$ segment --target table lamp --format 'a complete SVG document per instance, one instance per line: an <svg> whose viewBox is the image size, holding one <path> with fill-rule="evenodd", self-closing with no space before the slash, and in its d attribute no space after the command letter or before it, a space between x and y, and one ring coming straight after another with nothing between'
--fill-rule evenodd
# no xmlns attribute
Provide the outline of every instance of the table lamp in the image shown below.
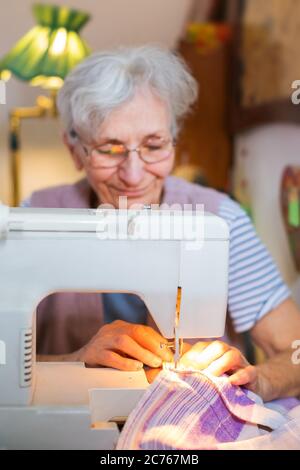
<svg viewBox="0 0 300 470"><path fill-rule="evenodd" d="M35 105L31 107L20 107L12 109L9 114L9 129L10 137L9 141L11 161L11 167L13 186L13 205L18 205L20 201L20 134L21 120L27 118L38 118L57 115L56 102L57 91L62 85L64 79L70 70L90 53L90 49L79 34L80 30L91 17L86 13L61 6L37 4L33 6L33 12L38 24L22 37L0 62L0 78L6 81L12 73L21 80L27 81L30 85L39 86L48 90L48 95L38 96Z"/></svg>

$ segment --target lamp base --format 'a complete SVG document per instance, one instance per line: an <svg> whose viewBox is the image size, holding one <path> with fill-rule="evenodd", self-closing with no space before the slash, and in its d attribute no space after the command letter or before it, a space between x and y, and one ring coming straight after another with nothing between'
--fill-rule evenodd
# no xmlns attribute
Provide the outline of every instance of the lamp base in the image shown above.
<svg viewBox="0 0 300 470"><path fill-rule="evenodd" d="M9 144L11 164L11 176L13 185L12 204L14 206L18 206L20 202L20 169L21 165L20 152L20 142L21 120L24 119L48 117L55 117L58 115L56 103L57 90L50 90L50 96L41 95L37 97L35 106L31 107L20 107L12 109L9 115Z"/></svg>

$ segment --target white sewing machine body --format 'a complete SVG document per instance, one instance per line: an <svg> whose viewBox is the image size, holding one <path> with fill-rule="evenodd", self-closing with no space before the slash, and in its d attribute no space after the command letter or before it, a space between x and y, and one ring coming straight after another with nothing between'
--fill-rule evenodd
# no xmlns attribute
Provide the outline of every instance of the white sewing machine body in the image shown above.
<svg viewBox="0 0 300 470"><path fill-rule="evenodd" d="M177 288L182 287L180 319L178 329L180 338L220 337L224 334L227 302L229 234L227 224L219 217L209 214L202 215L192 212L177 212L171 217L164 211L140 211L45 209L11 209L0 205L0 448L50 448L113 449L119 436L117 424L108 421L118 416L127 416L147 386L144 371L130 373L107 369L88 369L83 364L53 363L36 363L35 312L40 301L49 294L56 292L128 292L137 294L143 299L162 334L167 338L173 338ZM195 241L195 227L199 233ZM168 233L170 225L174 228Z"/></svg>

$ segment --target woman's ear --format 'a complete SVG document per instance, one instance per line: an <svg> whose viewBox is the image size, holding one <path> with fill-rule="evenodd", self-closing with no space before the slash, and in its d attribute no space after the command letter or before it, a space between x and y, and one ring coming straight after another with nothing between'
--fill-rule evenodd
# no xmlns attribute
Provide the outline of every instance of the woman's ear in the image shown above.
<svg viewBox="0 0 300 470"><path fill-rule="evenodd" d="M72 143L68 137L67 132L64 132L63 135L63 141L69 151L73 161L77 170L81 171L83 168L83 164L81 159L76 150L76 145Z"/></svg>

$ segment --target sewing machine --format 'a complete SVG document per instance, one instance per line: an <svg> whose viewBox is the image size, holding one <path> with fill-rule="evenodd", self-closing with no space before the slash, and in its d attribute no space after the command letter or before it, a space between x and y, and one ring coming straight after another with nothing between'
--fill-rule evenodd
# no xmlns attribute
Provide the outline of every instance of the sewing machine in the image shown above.
<svg viewBox="0 0 300 470"><path fill-rule="evenodd" d="M180 358L180 345L183 338L220 337L224 334L227 300L229 234L226 222L217 216L196 211L174 211L142 209L134 211L104 209L99 210L51 209L12 209L0 204L0 449L113 449L119 436L118 419L129 414L148 385L144 371L124 372L106 368L87 368L81 363L36 363L35 312L40 301L52 292L130 292L139 295L144 301L163 336L174 341L175 357Z"/></svg>

